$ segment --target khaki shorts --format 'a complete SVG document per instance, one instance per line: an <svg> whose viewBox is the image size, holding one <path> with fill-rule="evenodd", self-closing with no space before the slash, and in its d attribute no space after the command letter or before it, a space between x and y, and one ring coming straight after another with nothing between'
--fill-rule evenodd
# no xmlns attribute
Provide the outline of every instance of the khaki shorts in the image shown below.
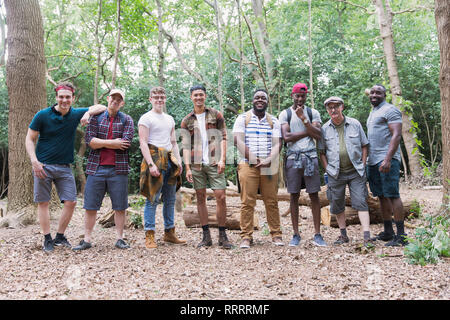
<svg viewBox="0 0 450 320"><path fill-rule="evenodd" d="M346 185L349 188L352 208L359 211L368 211L368 206L367 201L368 193L366 183L366 174L362 178L356 170L349 173L340 173L336 179L329 175L328 178L327 193L327 197L330 202L330 212L333 214L339 214L345 211L345 195Z"/></svg>
<svg viewBox="0 0 450 320"><path fill-rule="evenodd" d="M214 190L215 189L226 189L226 181L224 173L220 174L217 173L217 166L205 165L201 164L201 168L197 168L193 167L192 170L194 189L204 189L208 187L208 182L210 188Z"/></svg>

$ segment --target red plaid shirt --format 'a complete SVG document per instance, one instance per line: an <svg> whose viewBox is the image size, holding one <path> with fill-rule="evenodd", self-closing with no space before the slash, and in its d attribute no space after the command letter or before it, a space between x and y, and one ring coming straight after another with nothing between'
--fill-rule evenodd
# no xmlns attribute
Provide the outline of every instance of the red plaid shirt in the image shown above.
<svg viewBox="0 0 450 320"><path fill-rule="evenodd" d="M85 141L88 147L93 138L107 139L110 121L107 109L105 114L102 118L100 123L98 123L99 115L92 117L86 130ZM118 113L112 122L112 139L120 138L124 140L132 141L134 133L134 124L132 118L128 115L121 113L125 120L123 125L120 115ZM129 163L128 150L123 150L117 149L115 152L115 169L117 174L128 174L130 170ZM88 158L88 162L86 168L86 174L90 175L94 175L96 172L100 162L100 153L101 149L91 149Z"/></svg>
<svg viewBox="0 0 450 320"><path fill-rule="evenodd" d="M198 122L194 112L190 112L181 122L181 128L189 131L190 137L190 141L185 141L189 139L183 139L183 149L191 149L191 164L199 164L194 162L194 159L202 159L203 152L202 149L202 140ZM206 107L205 110L206 113L205 118L205 124L207 133L209 129L216 129L220 131L221 135L219 143L226 139L227 135L226 130L226 124L223 115L216 109ZM215 154L216 154L216 145L219 145L215 140L218 135L208 134L209 162L212 165L217 165ZM221 155L221 148L217 151L219 158Z"/></svg>

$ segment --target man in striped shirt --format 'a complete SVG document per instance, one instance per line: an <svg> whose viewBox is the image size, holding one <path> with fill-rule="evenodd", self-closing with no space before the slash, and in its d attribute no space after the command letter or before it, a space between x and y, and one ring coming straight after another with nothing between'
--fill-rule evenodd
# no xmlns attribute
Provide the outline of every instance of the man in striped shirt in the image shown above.
<svg viewBox="0 0 450 320"><path fill-rule="evenodd" d="M238 168L239 181L241 186L241 216L240 223L242 240L240 248L249 248L253 241L253 220L258 190L259 188L265 205L268 224L273 243L278 246L283 246L277 195L278 191L278 163L280 147L281 133L279 120L266 112L268 104L268 94L264 89L259 89L254 92L253 103L253 109L239 116L236 120L233 128L234 140L241 156Z"/></svg>
<svg viewBox="0 0 450 320"><path fill-rule="evenodd" d="M134 125L131 117L119 111L125 104L125 93L119 89L112 89L107 99L109 108L103 113L92 118L87 128L85 139L87 145L91 148L86 168L87 180L84 195L84 209L86 209L85 222L85 237L73 250L77 251L91 248L91 236L96 220L96 216L106 192L110 195L116 228L117 238L116 247L120 249L126 249L130 247L123 239L123 232L125 221L125 211L128 207L128 183L129 163L128 152L134 133Z"/></svg>

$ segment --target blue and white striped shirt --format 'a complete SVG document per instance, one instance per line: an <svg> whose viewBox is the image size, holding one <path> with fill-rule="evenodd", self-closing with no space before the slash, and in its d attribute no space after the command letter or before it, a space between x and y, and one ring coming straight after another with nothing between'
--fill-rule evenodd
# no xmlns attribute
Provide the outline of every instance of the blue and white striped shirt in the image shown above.
<svg viewBox="0 0 450 320"><path fill-rule="evenodd" d="M281 128L278 119L272 116L273 130L267 120L267 113L261 120L252 112L252 116L250 121L245 128L246 113L239 115L234 124L233 129L233 134L241 133L245 133L245 145L249 148L250 152L263 159L268 157L271 152L273 143L272 138L281 138ZM240 160L247 162L249 161L242 157Z"/></svg>

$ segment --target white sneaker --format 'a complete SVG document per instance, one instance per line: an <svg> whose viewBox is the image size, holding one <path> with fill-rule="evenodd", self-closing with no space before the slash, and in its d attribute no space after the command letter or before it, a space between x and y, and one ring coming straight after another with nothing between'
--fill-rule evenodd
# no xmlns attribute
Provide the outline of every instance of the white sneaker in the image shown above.
<svg viewBox="0 0 450 320"><path fill-rule="evenodd" d="M284 242L283 242L281 237L275 237L272 239L272 243L277 246L283 246L285 245Z"/></svg>

